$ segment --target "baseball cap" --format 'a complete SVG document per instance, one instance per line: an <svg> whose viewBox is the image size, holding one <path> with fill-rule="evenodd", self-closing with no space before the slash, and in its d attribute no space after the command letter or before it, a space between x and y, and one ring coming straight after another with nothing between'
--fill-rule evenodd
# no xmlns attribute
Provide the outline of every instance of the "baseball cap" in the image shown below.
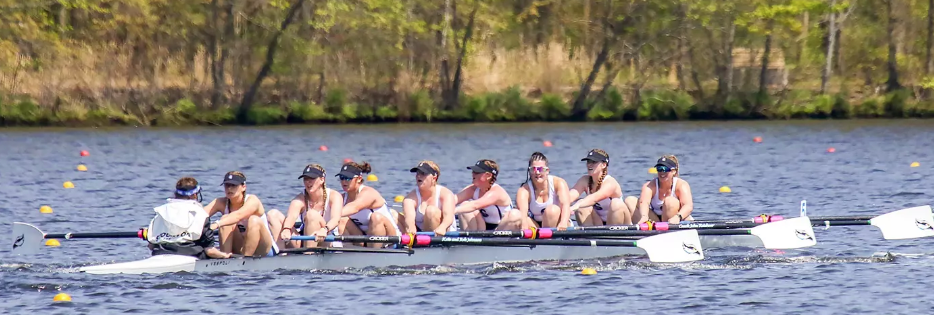
<svg viewBox="0 0 934 315"><path fill-rule="evenodd" d="M239 174L236 174L232 172L228 172L225 176L223 181L221 185L231 184L236 185L240 185L245 184L246 180L245 177Z"/></svg>
<svg viewBox="0 0 934 315"><path fill-rule="evenodd" d="M320 170L317 168L311 166L307 166L303 171L303 172L298 178L298 179L302 179L304 177L308 177L313 179L316 178L322 177L326 175L324 171Z"/></svg>
<svg viewBox="0 0 934 315"><path fill-rule="evenodd" d="M420 171L424 173L433 175L437 175L437 172L427 163L421 163L418 165L410 169L410 172L416 172Z"/></svg>
<svg viewBox="0 0 934 315"><path fill-rule="evenodd" d="M492 175L496 175L498 174L498 170L497 169L490 166L484 162L488 160L478 160L475 165L466 168L471 170L475 173L484 173L488 172L494 174Z"/></svg>
<svg viewBox="0 0 934 315"><path fill-rule="evenodd" d="M594 150L590 150L592 151L589 151L587 156L581 159L581 161L587 161L602 162L609 163L609 157L602 153L598 152Z"/></svg>

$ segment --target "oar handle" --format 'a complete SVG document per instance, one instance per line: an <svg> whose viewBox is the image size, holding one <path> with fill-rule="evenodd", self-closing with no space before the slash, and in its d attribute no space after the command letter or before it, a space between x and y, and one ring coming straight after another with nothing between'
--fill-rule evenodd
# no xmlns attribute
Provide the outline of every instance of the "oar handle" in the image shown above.
<svg viewBox="0 0 934 315"><path fill-rule="evenodd" d="M66 239L89 238L137 238L146 239L146 229L142 228L140 230L133 232L115 232L69 233L51 233L43 235L45 239Z"/></svg>

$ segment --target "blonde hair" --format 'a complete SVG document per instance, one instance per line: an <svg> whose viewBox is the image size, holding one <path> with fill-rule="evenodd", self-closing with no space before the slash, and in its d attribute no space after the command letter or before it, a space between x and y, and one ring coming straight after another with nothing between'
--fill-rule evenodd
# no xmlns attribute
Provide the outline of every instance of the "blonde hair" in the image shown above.
<svg viewBox="0 0 934 315"><path fill-rule="evenodd" d="M607 166L603 169L602 174L596 182L595 188L591 190L591 193L599 190L604 180L607 175L608 171L609 162L606 162ZM609 154L604 151L600 149L594 149L590 151L601 154L605 156L609 159ZM594 181L592 176L591 176L588 183L588 188L594 185Z"/></svg>
<svg viewBox="0 0 934 315"><path fill-rule="evenodd" d="M430 167L437 173L436 176L435 184L437 184L438 180L440 177L440 167L434 162L430 160L423 160L418 163L419 165L425 163L426 164Z"/></svg>
<svg viewBox="0 0 934 315"><path fill-rule="evenodd" d="M662 158L666 158L670 160L674 161L674 162L676 166L675 175L673 176L678 177L679 177L681 168L680 165L678 158L674 155L663 155Z"/></svg>
<svg viewBox="0 0 934 315"><path fill-rule="evenodd" d="M322 172L322 174L326 174L326 173L325 169L321 166L317 164L309 164L305 167L308 168L313 168L318 170ZM323 197L327 198L326 183L326 176L322 176L323 183L322 184L321 189L323 196Z"/></svg>

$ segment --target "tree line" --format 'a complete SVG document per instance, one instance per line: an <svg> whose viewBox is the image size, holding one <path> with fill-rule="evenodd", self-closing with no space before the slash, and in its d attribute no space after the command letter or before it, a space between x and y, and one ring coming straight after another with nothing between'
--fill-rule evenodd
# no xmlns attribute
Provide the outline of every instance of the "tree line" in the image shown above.
<svg viewBox="0 0 934 315"><path fill-rule="evenodd" d="M930 90L934 85L934 0L517 0L509 1L463 0L0 0L0 124L67 124L85 121L145 124L204 123L270 123L328 121L385 121L618 120L833 117L926 117L934 115Z"/></svg>

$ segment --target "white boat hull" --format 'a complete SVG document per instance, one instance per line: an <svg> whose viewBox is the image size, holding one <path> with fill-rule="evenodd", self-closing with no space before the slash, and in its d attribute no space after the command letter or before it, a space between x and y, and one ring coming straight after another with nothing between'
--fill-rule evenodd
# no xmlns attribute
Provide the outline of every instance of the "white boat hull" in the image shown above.
<svg viewBox="0 0 934 315"><path fill-rule="evenodd" d="M448 247L415 248L413 254L397 253L331 252L311 255L294 254L267 258L245 258L198 260L192 257L176 255L160 255L136 261L84 267L78 271L93 274L130 274L188 272L210 273L215 272L228 272L249 270L264 271L283 269L318 270L340 270L348 268L433 266L460 264L554 260L574 260L589 259L627 255L645 255L645 251L636 247L539 246L511 246L507 247L491 246L474 246L463 245ZM758 237L750 235L739 235L719 236L701 235L701 245L704 249L736 246L749 247L762 247L762 242Z"/></svg>

